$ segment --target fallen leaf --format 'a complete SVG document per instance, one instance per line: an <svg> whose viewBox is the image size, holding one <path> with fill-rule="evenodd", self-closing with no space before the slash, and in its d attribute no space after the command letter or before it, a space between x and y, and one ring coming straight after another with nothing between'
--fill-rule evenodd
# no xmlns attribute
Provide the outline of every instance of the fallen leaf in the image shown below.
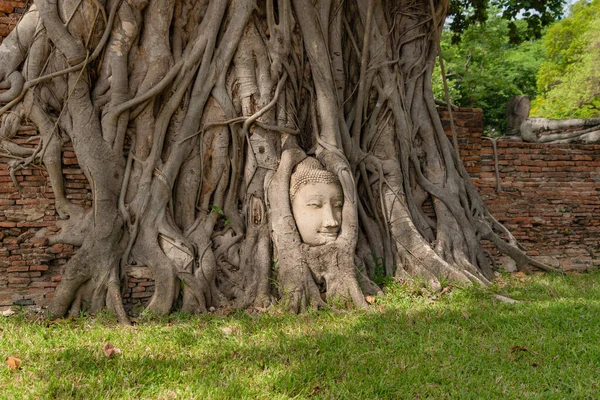
<svg viewBox="0 0 600 400"><path fill-rule="evenodd" d="M104 343L103 350L105 354L106 357L109 358L116 354L122 354L122 350L113 346L113 345L108 341Z"/></svg>
<svg viewBox="0 0 600 400"><path fill-rule="evenodd" d="M226 335L230 335L234 333L235 333L235 329L231 327L227 326L221 328L221 332Z"/></svg>
<svg viewBox="0 0 600 400"><path fill-rule="evenodd" d="M15 314L15 310L14 312L13 310L9 308L9 309L6 310L1 312L0 313L1 314L6 317L8 317L14 314Z"/></svg>
<svg viewBox="0 0 600 400"><path fill-rule="evenodd" d="M451 292L452 288L452 286L450 285L445 287L444 287L440 293L440 296Z"/></svg>
<svg viewBox="0 0 600 400"><path fill-rule="evenodd" d="M372 305L373 304L375 303L375 299L374 296L368 295L369 296L365 296L365 299L367 303Z"/></svg>
<svg viewBox="0 0 600 400"><path fill-rule="evenodd" d="M13 356L9 356L6 360L7 367L12 370L16 370L21 368L21 363L22 365L21 359Z"/></svg>
<svg viewBox="0 0 600 400"><path fill-rule="evenodd" d="M313 387L312 391L308 396L308 397L312 397L317 395L324 389L318 385L317 385Z"/></svg>
<svg viewBox="0 0 600 400"><path fill-rule="evenodd" d="M512 272L512 276L516 278L526 278L527 276L527 274L521 271L513 273Z"/></svg>
<svg viewBox="0 0 600 400"><path fill-rule="evenodd" d="M469 319L471 315L467 312L466 311L462 311L462 315L467 319Z"/></svg>
<svg viewBox="0 0 600 400"><path fill-rule="evenodd" d="M521 346L514 346L510 349L510 353L515 353L513 352L519 351L528 352L534 354L540 354L537 352Z"/></svg>
<svg viewBox="0 0 600 400"><path fill-rule="evenodd" d="M407 367L406 362L403 360L401 360L400 367L401 371L405 371Z"/></svg>

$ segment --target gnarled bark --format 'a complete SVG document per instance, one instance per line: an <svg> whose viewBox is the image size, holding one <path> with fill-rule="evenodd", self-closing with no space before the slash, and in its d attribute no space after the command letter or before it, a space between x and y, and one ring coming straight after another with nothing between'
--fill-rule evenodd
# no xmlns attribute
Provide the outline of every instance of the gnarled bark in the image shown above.
<svg viewBox="0 0 600 400"><path fill-rule="evenodd" d="M3 149L28 157L14 164L14 170L42 160L49 172L63 231L51 239L82 246L68 264L48 310L57 316L80 311L85 303L93 313L106 306L127 323L119 291L129 265L146 265L157 283L147 310L157 314L168 314L181 296L184 312L205 312L213 306L266 307L280 299L294 311L321 306L332 299L345 298L361 308L366 306L364 295L381 291L371 280L378 272L401 278L420 277L436 288L443 281L488 283L493 271L480 246L483 237L519 260L519 265L536 264L519 250L513 237L489 215L443 132L432 97L431 76L447 1L321 0L316 3L306 0L93 0L38 0L0 47L0 86L9 90L0 95ZM288 194L292 169L308 154L315 154L324 166L338 177L344 196L341 231L334 242L312 247L301 241L292 213ZM70 139L92 190L94 207L84 210L66 201L60 165L61 145ZM32 122L40 132L40 145L33 153L10 142L22 120ZM431 199L435 215L426 215L423 206Z"/></svg>

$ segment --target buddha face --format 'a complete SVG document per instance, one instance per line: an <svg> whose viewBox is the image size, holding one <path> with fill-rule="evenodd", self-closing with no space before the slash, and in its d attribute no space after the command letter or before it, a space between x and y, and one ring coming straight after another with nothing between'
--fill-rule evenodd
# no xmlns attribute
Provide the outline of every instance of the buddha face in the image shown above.
<svg viewBox="0 0 600 400"><path fill-rule="evenodd" d="M293 198L292 203L292 210L300 236L303 242L311 246L316 246L321 245L335 241L339 233L342 219L342 210L344 199L343 194L339 185L332 183L310 182L301 186Z"/></svg>

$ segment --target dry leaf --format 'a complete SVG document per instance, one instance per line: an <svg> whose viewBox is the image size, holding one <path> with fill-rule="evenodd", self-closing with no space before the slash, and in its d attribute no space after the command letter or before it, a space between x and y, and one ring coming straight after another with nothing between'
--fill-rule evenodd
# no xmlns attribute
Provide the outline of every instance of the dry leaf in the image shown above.
<svg viewBox="0 0 600 400"><path fill-rule="evenodd" d="M452 286L450 285L445 287L444 287L440 293L440 296L451 292L452 288Z"/></svg>
<svg viewBox="0 0 600 400"><path fill-rule="evenodd" d="M316 396L324 389L318 385L317 385L313 387L312 392L307 396L310 397Z"/></svg>
<svg viewBox="0 0 600 400"><path fill-rule="evenodd" d="M405 371L407 367L406 362L403 360L401 360L400 367L401 371Z"/></svg>
<svg viewBox="0 0 600 400"><path fill-rule="evenodd" d="M521 271L517 272L516 272L512 274L513 277L518 278L526 278L527 276L527 274Z"/></svg>
<svg viewBox="0 0 600 400"><path fill-rule="evenodd" d="M514 346L510 349L510 353L513 353L517 351L530 352L530 350L524 347L520 346Z"/></svg>
<svg viewBox="0 0 600 400"><path fill-rule="evenodd" d="M365 297L366 302L371 305L375 303L375 299L374 296L369 295Z"/></svg>
<svg viewBox="0 0 600 400"><path fill-rule="evenodd" d="M539 353L535 351L522 346L514 346L510 349L510 353L512 354L518 352L528 353L536 355L540 354Z"/></svg>
<svg viewBox="0 0 600 400"><path fill-rule="evenodd" d="M14 312L13 310L9 308L9 309L6 310L1 312L0 313L1 314L6 317L8 317L14 314L15 314L15 310Z"/></svg>
<svg viewBox="0 0 600 400"><path fill-rule="evenodd" d="M235 333L235 331L232 327L226 326L221 328L222 333L226 335L230 335L234 333Z"/></svg>
<svg viewBox="0 0 600 400"><path fill-rule="evenodd" d="M467 312L465 311L463 311L461 312L463 316L467 319L469 319L471 315Z"/></svg>
<svg viewBox="0 0 600 400"><path fill-rule="evenodd" d="M16 370L21 368L21 359L16 357L10 356L6 358L6 361L7 367L12 370Z"/></svg>
<svg viewBox="0 0 600 400"><path fill-rule="evenodd" d="M108 341L104 343L103 350L105 354L106 357L109 358L116 354L122 354L122 350L113 346L110 342L109 343Z"/></svg>

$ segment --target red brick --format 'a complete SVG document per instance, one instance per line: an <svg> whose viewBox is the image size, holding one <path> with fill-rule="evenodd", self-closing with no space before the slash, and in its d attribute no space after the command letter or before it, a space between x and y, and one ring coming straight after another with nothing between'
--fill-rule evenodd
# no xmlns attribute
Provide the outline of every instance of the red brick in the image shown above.
<svg viewBox="0 0 600 400"><path fill-rule="evenodd" d="M14 266L7 268L7 270L8 273L15 272L25 272L30 270L30 267L28 266Z"/></svg>
<svg viewBox="0 0 600 400"><path fill-rule="evenodd" d="M8 283L9 285L13 284L17 285L18 284L29 284L31 280L30 278L24 277L8 277Z"/></svg>
<svg viewBox="0 0 600 400"><path fill-rule="evenodd" d="M62 252L64 249L64 245L59 243L60 244L56 244L49 248L48 249L49 252L54 254L58 254Z"/></svg>
<svg viewBox="0 0 600 400"><path fill-rule="evenodd" d="M154 294L151 292L134 292L136 293L132 293L131 297L134 298L145 298L150 297Z"/></svg>

